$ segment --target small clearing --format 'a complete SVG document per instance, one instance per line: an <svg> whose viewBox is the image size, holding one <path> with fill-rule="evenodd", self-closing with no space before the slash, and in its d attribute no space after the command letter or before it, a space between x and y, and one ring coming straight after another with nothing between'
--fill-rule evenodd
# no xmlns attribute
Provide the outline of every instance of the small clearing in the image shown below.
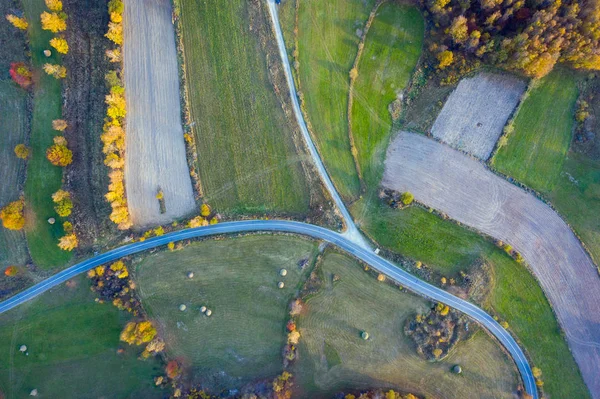
<svg viewBox="0 0 600 399"><path fill-rule="evenodd" d="M125 179L128 204L131 218L135 226L141 227L166 223L193 212L196 208L190 175L187 163L181 118L178 70L174 28L171 21L171 3L167 0L129 0L125 2L124 25L124 75L128 110L127 119ZM159 190L163 190L166 212L162 214L156 196Z"/></svg>
<svg viewBox="0 0 600 399"><path fill-rule="evenodd" d="M494 174L478 162L446 146L420 135L402 132L394 139L388 150L383 185L399 191L411 191L418 201L446 213L450 217L511 245L522 254L549 299L564 330L572 351L593 397L600 397L600 381L597 377L600 372L600 314L596 311L600 300L600 280L598 270L569 227L556 212L535 197Z"/></svg>
<svg viewBox="0 0 600 399"><path fill-rule="evenodd" d="M526 88L526 83L522 80L510 75L503 74L481 73L474 77L463 79L448 99L433 126L431 132L437 138L453 147L471 154L483 160L488 159L508 119L517 105Z"/></svg>

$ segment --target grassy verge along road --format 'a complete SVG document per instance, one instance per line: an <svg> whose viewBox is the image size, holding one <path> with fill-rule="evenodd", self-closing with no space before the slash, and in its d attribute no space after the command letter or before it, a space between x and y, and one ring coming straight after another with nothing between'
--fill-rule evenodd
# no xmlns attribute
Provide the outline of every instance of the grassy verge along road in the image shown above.
<svg viewBox="0 0 600 399"><path fill-rule="evenodd" d="M52 145L53 139L57 132L52 130L52 120L62 119L62 105L61 82L43 72L42 67L44 63L61 63L60 57L54 55L47 59L42 52L49 47L48 41L53 37L51 33L41 29L40 14L47 9L43 0L32 0L22 2L26 18L29 22L28 36L35 77L33 107L30 138L31 156L28 162L25 195L28 221L26 227L27 240L31 257L36 265L44 268L59 267L65 264L71 257L71 252L62 251L57 245L58 240L63 234L61 218L56 214L51 196L55 192L60 188L63 172L62 168L51 165L45 155L46 149ZM51 226L47 221L51 216L58 221Z"/></svg>

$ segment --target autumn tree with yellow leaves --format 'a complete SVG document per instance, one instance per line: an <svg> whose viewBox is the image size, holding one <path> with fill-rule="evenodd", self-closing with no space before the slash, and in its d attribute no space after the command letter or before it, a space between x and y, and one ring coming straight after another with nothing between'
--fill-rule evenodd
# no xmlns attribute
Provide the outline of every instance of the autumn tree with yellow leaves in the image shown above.
<svg viewBox="0 0 600 399"><path fill-rule="evenodd" d="M41 18L42 29L50 31L54 33L65 31L67 27L66 20L66 15L63 13L58 13L54 12L50 13L45 11L41 14L40 18Z"/></svg>
<svg viewBox="0 0 600 399"><path fill-rule="evenodd" d="M30 149L24 144L17 144L14 149L14 152L17 157L21 159L26 159L29 157L30 153Z"/></svg>
<svg viewBox="0 0 600 399"><path fill-rule="evenodd" d="M66 217L70 215L72 211L73 205L70 193L67 191L60 189L52 195L53 202L56 204L54 208L58 215L62 217Z"/></svg>
<svg viewBox="0 0 600 399"><path fill-rule="evenodd" d="M73 156L72 151L67 148L67 143L63 136L58 136L54 138L54 144L46 150L46 155L47 159L54 165L64 167L72 163L72 158Z"/></svg>
<svg viewBox="0 0 600 399"><path fill-rule="evenodd" d="M129 321L120 335L120 340L127 343L131 345L139 345L151 342L154 338L156 336L157 332L155 328L150 321L142 321L138 323Z"/></svg>
<svg viewBox="0 0 600 399"><path fill-rule="evenodd" d="M7 16L6 14L6 19L15 27L21 30L26 30L28 27L28 23L25 18L16 16L17 15L9 14Z"/></svg>
<svg viewBox="0 0 600 399"><path fill-rule="evenodd" d="M10 203L0 210L0 218L4 227L11 230L20 230L24 227L25 223L24 212L24 199L22 198L18 200Z"/></svg>
<svg viewBox="0 0 600 399"><path fill-rule="evenodd" d="M67 72L66 67L65 67L61 65L47 63L43 65L43 69L47 74L52 76L57 79L62 79L66 77Z"/></svg>
<svg viewBox="0 0 600 399"><path fill-rule="evenodd" d="M67 234L59 239L58 247L66 251L71 251L78 246L78 240L76 235L74 232L70 232L72 233Z"/></svg>
<svg viewBox="0 0 600 399"><path fill-rule="evenodd" d="M63 54L67 54L69 50L69 47L67 42L66 39L58 37L57 37L50 39L49 44L54 48L55 48L58 53Z"/></svg>

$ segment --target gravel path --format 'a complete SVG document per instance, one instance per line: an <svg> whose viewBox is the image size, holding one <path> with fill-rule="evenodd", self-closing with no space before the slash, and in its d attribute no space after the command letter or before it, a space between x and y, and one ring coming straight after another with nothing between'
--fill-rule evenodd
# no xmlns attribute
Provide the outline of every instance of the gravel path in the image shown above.
<svg viewBox="0 0 600 399"><path fill-rule="evenodd" d="M462 79L445 103L432 128L431 133L436 137L453 147L467 152L483 160L488 159L508 119L515 108L526 88L526 82L511 75L502 74L481 73L474 77Z"/></svg>
<svg viewBox="0 0 600 399"><path fill-rule="evenodd" d="M128 111L127 120L125 181L128 204L132 220L136 227L163 224L193 212L196 208L186 157L181 121L178 70L174 30L171 20L171 6L169 0L129 0L125 2L124 25L124 73ZM155 197L159 188L163 190L167 213L161 214L159 203Z"/></svg>
<svg viewBox="0 0 600 399"><path fill-rule="evenodd" d="M566 223L548 206L536 198L491 172L482 164L446 146L421 135L402 132L392 141L387 154L383 185L399 191L411 191L418 201L446 213L450 217L487 234L510 244L523 255L542 287L553 307L584 378L594 398L600 398L600 278L596 267Z"/></svg>

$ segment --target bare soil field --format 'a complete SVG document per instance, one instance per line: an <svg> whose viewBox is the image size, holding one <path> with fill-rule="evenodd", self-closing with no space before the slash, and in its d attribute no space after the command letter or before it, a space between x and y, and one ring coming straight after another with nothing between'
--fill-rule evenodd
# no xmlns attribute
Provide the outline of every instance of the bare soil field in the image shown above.
<svg viewBox="0 0 600 399"><path fill-rule="evenodd" d="M125 182L129 209L133 223L138 227L165 223L193 212L196 207L186 157L181 121L178 70L174 30L171 20L171 4L169 0L130 0L125 2L124 25L124 74L128 111L127 120ZM162 215L156 195L159 190L163 191L167 211Z"/></svg>
<svg viewBox="0 0 600 399"><path fill-rule="evenodd" d="M432 134L437 138L453 147L467 152L483 160L488 159L508 119L517 105L526 87L526 82L513 76L488 73L481 73L474 77L463 79L445 103L431 130Z"/></svg>
<svg viewBox="0 0 600 399"><path fill-rule="evenodd" d="M396 190L412 192L417 200L443 212L452 218L511 245L522 254L553 306L571 349L593 397L600 398L600 315L597 308L600 301L600 280L597 269L567 224L548 206L536 198L491 172L482 164L444 145L417 134L402 132L392 142L388 150L383 185Z"/></svg>

